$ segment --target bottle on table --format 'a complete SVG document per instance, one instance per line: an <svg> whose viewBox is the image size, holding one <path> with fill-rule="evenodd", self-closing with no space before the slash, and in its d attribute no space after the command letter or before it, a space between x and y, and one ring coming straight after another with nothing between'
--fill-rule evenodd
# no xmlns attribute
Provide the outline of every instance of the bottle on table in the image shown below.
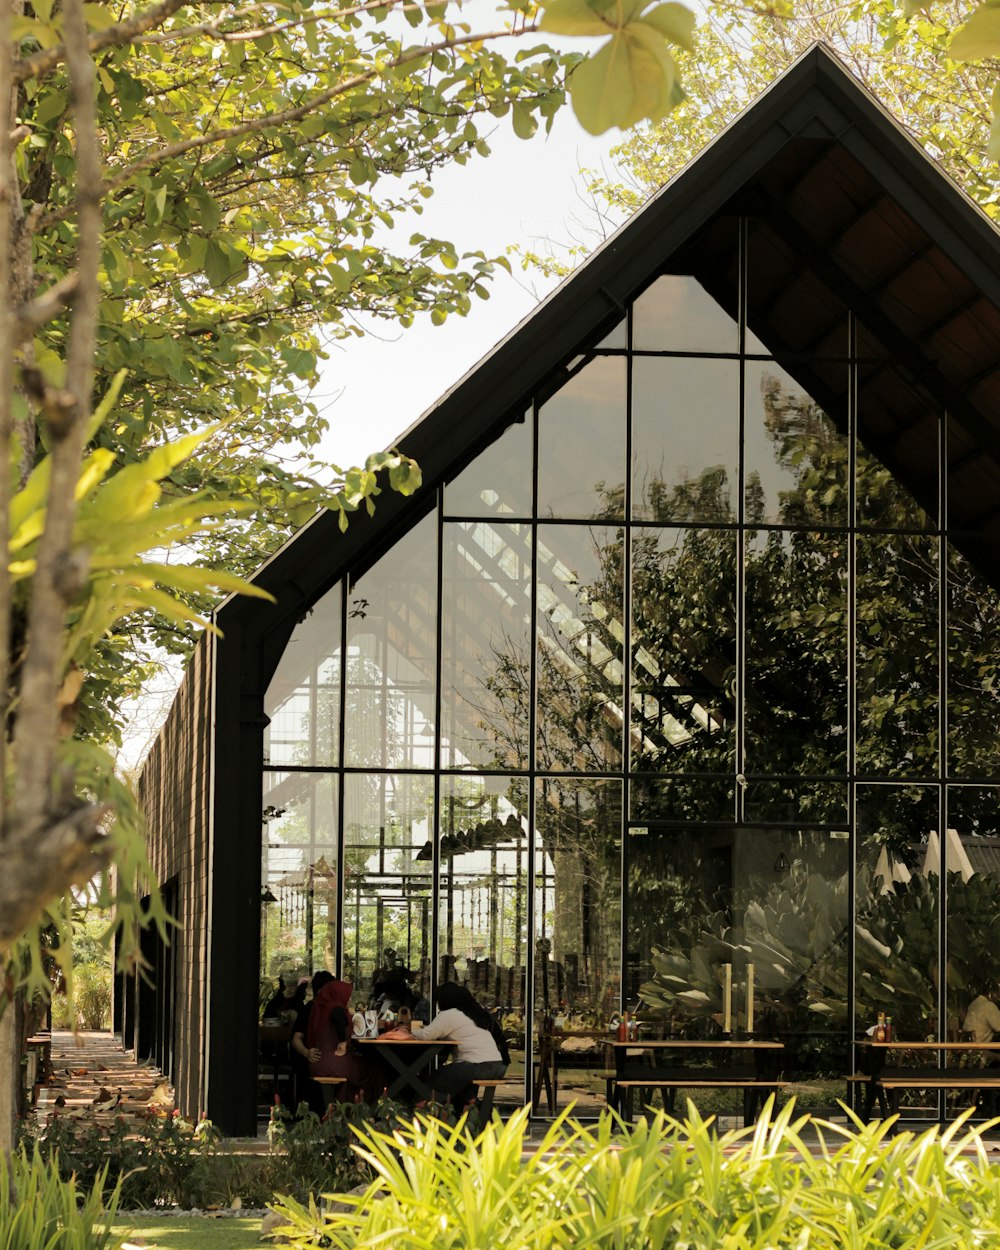
<svg viewBox="0 0 1000 1250"><path fill-rule="evenodd" d="M617 1040L621 1042L629 1041L629 1020L628 1013L625 1011L619 1023L617 1033Z"/></svg>
<svg viewBox="0 0 1000 1250"><path fill-rule="evenodd" d="M877 1021L874 1038L876 1043L883 1043L887 1040L886 1035L886 1020L885 1013L880 1011L877 1016Z"/></svg>
<svg viewBox="0 0 1000 1250"><path fill-rule="evenodd" d="M893 1025L891 1016L887 1016L885 1023L885 1040L887 1043L893 1041Z"/></svg>

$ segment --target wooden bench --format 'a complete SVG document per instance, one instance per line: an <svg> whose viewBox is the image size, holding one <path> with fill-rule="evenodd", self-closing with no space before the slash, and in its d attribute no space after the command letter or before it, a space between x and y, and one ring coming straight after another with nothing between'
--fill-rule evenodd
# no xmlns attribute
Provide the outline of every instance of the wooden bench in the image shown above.
<svg viewBox="0 0 1000 1250"><path fill-rule="evenodd" d="M336 1100L336 1088L340 1085L346 1083L346 1078L339 1076L319 1076L311 1078L321 1086L323 1096L324 1108L329 1108Z"/></svg>
<svg viewBox="0 0 1000 1250"><path fill-rule="evenodd" d="M619 1112L627 1122L632 1122L632 1090L645 1088L675 1091L682 1088L729 1088L742 1089L744 1093L744 1123L749 1123L756 1112L758 1100L762 1103L766 1094L787 1087L789 1083L775 1078L723 1071L713 1072L709 1070L690 1069L668 1074L658 1074L652 1069L649 1076L632 1076L615 1081L614 1101Z"/></svg>
<svg viewBox="0 0 1000 1250"><path fill-rule="evenodd" d="M899 1091L909 1089L940 1090L959 1089L1000 1091L1000 1067L990 1068L933 1069L884 1069L876 1075L856 1074L846 1077L848 1083L867 1087L863 1118L868 1121L877 1097L883 1115L899 1113ZM890 1097L887 1105L886 1092Z"/></svg>
<svg viewBox="0 0 1000 1250"><path fill-rule="evenodd" d="M474 1080L470 1083L478 1089L486 1092L476 1100L481 1119L484 1122L490 1119L492 1114L495 1092L497 1088L506 1083L505 1079L484 1079Z"/></svg>

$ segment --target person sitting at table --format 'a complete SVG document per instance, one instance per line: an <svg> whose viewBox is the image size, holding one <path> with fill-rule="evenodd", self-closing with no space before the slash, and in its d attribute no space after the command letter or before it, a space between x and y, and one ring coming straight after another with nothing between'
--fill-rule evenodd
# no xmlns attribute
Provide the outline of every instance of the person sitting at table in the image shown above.
<svg viewBox="0 0 1000 1250"><path fill-rule="evenodd" d="M964 1032L971 1034L971 1040L980 1044L987 1044L993 1042L1000 1031L1000 1009L987 995L986 990L995 990L995 986L984 986L984 993L979 993L972 1001L968 1007L962 1027Z"/></svg>
<svg viewBox="0 0 1000 1250"><path fill-rule="evenodd" d="M364 1067L350 1045L353 1029L352 1018L348 1006L354 987L348 982L332 979L316 993L308 1021L305 1040L309 1062L309 1077L338 1076L346 1079L338 1088L338 1100L342 1102L354 1101L358 1094L364 1092L366 1085Z"/></svg>
<svg viewBox="0 0 1000 1250"><path fill-rule="evenodd" d="M438 1013L430 1024L423 1027L413 1025L411 1030L413 1038L420 1040L448 1039L457 1043L452 1061L439 1068L433 1075L431 1082L437 1096L449 1096L459 1114L475 1097L475 1079L498 1079L505 1074L510 1057L504 1058L492 1027L492 1018L466 988L454 982L447 982L438 987L436 994Z"/></svg>
<svg viewBox="0 0 1000 1250"><path fill-rule="evenodd" d="M312 998L303 1005L295 1021L290 1046L293 1064L295 1068L298 1099L307 1103L310 1110L320 1116L324 1114L325 1106L321 1087L311 1080L309 1069L310 1060L321 1058L321 1052L315 1047L312 1052L307 1045L306 1038L313 1005L320 990L334 979L331 973L325 970L316 971L311 979Z"/></svg>
<svg viewBox="0 0 1000 1250"><path fill-rule="evenodd" d="M262 1020L280 1019L284 1024L293 1024L304 1006L306 993L309 987L309 977L301 977L297 983L291 977L287 981L279 974L278 989L264 1008Z"/></svg>

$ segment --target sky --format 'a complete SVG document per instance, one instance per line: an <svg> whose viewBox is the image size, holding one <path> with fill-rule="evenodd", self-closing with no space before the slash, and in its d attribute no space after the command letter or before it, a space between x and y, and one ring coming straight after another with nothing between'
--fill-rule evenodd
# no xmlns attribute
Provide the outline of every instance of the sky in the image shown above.
<svg viewBox="0 0 1000 1250"><path fill-rule="evenodd" d="M386 323L372 323L367 337L333 344L313 398L331 424L320 454L342 467L361 462L368 453L388 448L444 392L471 368L533 308L552 286L535 271L521 272L517 256L511 258L513 277L498 269L488 302L475 298L468 317L450 316L443 326L434 327L427 316L405 331ZM510 245L520 243L543 252L546 241L589 238L589 223L596 221L586 207L579 168L613 168L607 152L622 138L618 131L596 138L583 131L568 105L556 117L551 134L524 141L515 137L509 117L496 120L487 135L493 153L434 175L435 195L425 203L424 215L414 219L411 229L453 241L459 250L482 250L489 256L504 254Z"/></svg>

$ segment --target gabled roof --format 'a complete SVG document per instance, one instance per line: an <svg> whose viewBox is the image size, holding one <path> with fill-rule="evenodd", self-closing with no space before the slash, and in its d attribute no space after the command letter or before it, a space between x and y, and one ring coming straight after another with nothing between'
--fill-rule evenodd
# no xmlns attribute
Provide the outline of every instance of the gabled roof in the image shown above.
<svg viewBox="0 0 1000 1250"><path fill-rule="evenodd" d="M339 534L335 514L321 514L284 546L255 578L279 599L274 607L235 597L218 614L225 631L237 624L256 635L287 632L302 608L350 568L374 558L433 501L435 487L452 476L522 411L543 381L601 338L620 318L623 309L664 269L692 273L728 309L741 242L734 220L748 218L750 267L747 298L748 328L788 367L837 422L847 421L846 371L816 358L845 353L848 308L864 323L857 350L868 358L859 378L859 428L866 447L893 470L932 517L937 516L942 482L937 463L938 412L948 409L950 461L946 477L952 533L981 570L997 561L975 557L1000 539L1000 232L827 50L814 46L400 438L398 446L422 466L425 485L416 501L383 493L373 518L354 518L346 535Z"/></svg>

